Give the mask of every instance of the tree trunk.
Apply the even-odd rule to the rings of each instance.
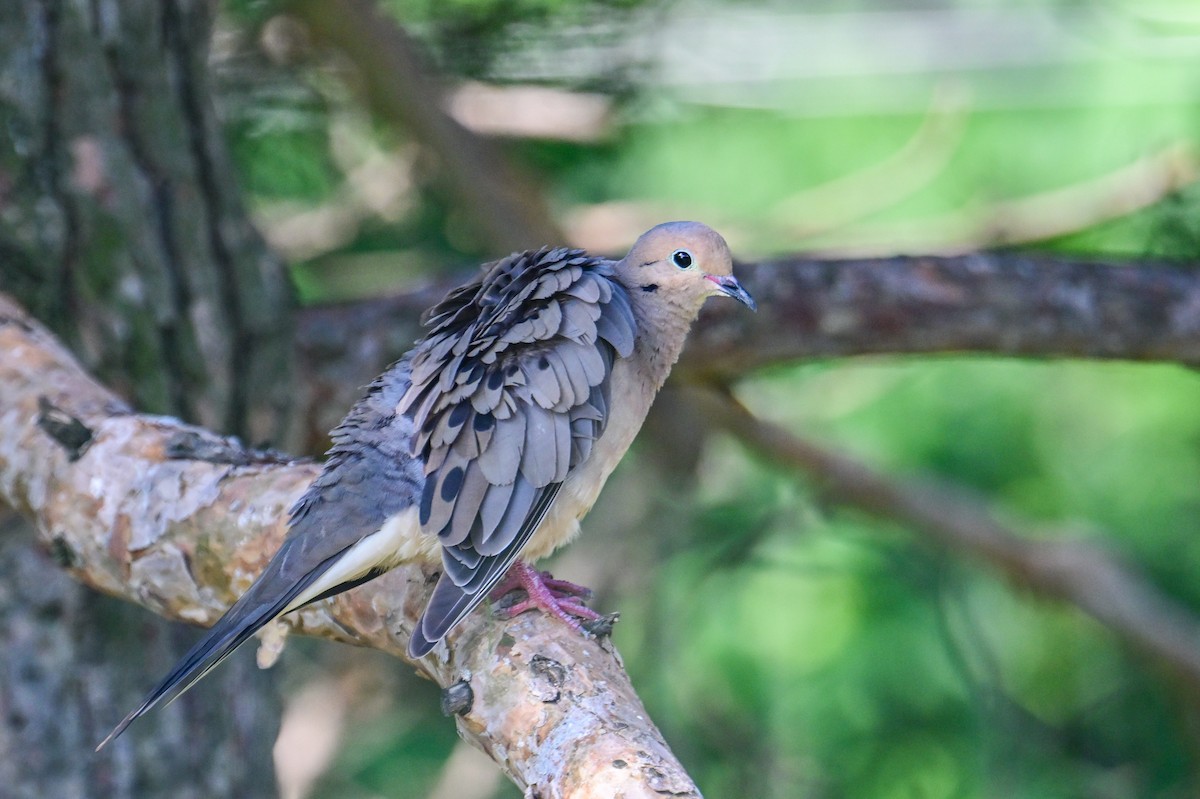
[[[286,276],[245,217],[212,106],[205,72],[213,4],[197,0],[10,0],[0,4],[0,287],[21,299],[71,344],[88,365],[140,409],[170,414],[250,439],[283,442],[289,421],[291,300]],[[90,749],[164,672],[197,634],[128,604],[103,598],[72,583],[12,516],[0,521],[0,773],[6,796],[221,797],[274,795],[271,754],[279,713],[270,678],[254,668],[250,651],[210,677],[217,683],[147,718],[113,746],[94,756]]]

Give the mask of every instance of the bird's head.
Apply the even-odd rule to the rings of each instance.
[[[631,292],[663,293],[679,303],[694,307],[697,312],[707,297],[715,295],[730,296],[756,311],[756,302],[733,275],[732,257],[728,245],[720,234],[705,225],[695,222],[668,222],[654,227],[641,236],[618,266],[618,274]]]

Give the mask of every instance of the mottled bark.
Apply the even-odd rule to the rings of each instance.
[[[65,338],[93,370],[144,409],[182,416],[258,440],[283,435],[290,392],[290,299],[286,276],[245,219],[209,97],[206,79],[207,44],[213,4],[202,0],[14,0],[0,4],[0,285],[17,296]],[[7,725],[0,741],[5,796],[254,796],[274,793],[269,751],[279,719],[269,680],[243,659],[216,678],[223,702],[183,700],[146,725],[142,735],[94,758],[86,754],[102,729],[120,717],[195,635],[193,631],[166,623],[124,603],[103,600],[65,580],[49,557],[33,549],[31,536],[6,536],[0,610],[0,708]]]
[[[34,520],[42,540],[76,579],[176,619],[209,624],[243,591],[283,539],[287,509],[318,472],[312,463],[289,464],[245,450],[237,443],[166,418],[138,416],[84,374],[50,335],[0,295],[0,498]],[[448,691],[461,735],[486,751],[516,783],[536,796],[596,799],[700,795],[641,706],[609,640],[587,640],[546,615],[531,613],[503,622],[481,612],[472,615],[445,645],[415,665]],[[407,640],[431,588],[431,578],[417,567],[402,567],[364,586],[290,615],[283,624],[300,632],[370,646],[405,659]],[[188,696],[213,696],[218,686],[206,681]],[[125,738],[146,735],[139,724]]]

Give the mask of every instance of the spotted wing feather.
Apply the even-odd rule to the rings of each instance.
[[[412,382],[396,409],[414,422],[413,454],[425,465],[426,480],[418,514],[423,529],[441,539],[445,571],[409,649],[420,656],[484,598],[535,533],[563,481],[588,458],[606,423],[613,360],[632,354],[636,326],[625,290],[612,279],[611,264],[575,250],[547,249],[512,256],[486,268],[479,278],[454,292],[426,315],[430,331],[412,355]]]

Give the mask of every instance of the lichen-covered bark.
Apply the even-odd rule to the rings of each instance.
[[[206,86],[207,41],[214,3],[201,0],[13,0],[0,4],[0,288],[17,296],[65,338],[95,372],[143,409],[178,415],[259,440],[279,438],[289,420],[290,302],[286,277],[250,227],[241,209]],[[218,689],[239,701],[199,703],[187,697],[147,724],[143,736],[92,758],[86,754],[103,727],[120,717],[195,635],[121,602],[99,600],[62,576],[48,557],[33,550],[28,534],[6,540],[0,594],[0,760],[4,796],[261,796],[275,793],[269,753],[279,718],[270,679],[242,660],[215,677]]]
[[[0,294],[0,498],[34,520],[41,539],[74,577],[106,592],[141,603],[170,618],[209,624],[242,592],[278,546],[286,530],[286,510],[318,472],[313,464],[280,462],[278,457],[247,452],[236,443],[168,418],[139,416],[86,376],[53,338]],[[440,648],[416,665],[445,689],[458,685],[460,733],[488,753],[516,783],[541,798],[600,799],[700,795],[645,713],[610,642],[584,639],[544,614],[529,613],[506,623],[477,612]],[[369,646],[404,659],[407,640],[431,588],[430,576],[415,567],[398,569],[366,585],[289,616],[285,624],[301,632]],[[205,682],[188,694],[212,696],[214,685]],[[146,731],[134,726],[126,736],[140,737]]]

